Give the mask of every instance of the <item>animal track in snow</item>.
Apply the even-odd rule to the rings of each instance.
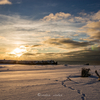
[[[62,85],[65,87],[66,87],[66,85]]]
[[[78,94],[81,95],[81,100],[86,100],[86,97],[84,93],[83,94],[80,90],[74,89],[73,87],[69,87],[63,83],[67,81],[67,80],[72,81],[69,77],[67,79],[62,81],[62,85],[66,88],[67,87],[73,91],[77,91]]]
[[[71,87],[67,87],[70,88],[68,89],[75,90],[75,89]]]
[[[80,94],[80,90],[76,90],[78,91],[76,92]]]
[[[85,94],[82,94],[81,99],[84,100],[86,99]]]

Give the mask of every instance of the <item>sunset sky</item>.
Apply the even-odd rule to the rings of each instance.
[[[0,0],[0,60],[6,59],[7,60],[47,60],[66,61],[100,61],[100,0]]]

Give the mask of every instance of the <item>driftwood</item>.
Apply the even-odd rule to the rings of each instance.
[[[98,73],[96,69],[95,71],[96,75],[100,78],[100,75]]]
[[[100,75],[98,73],[96,69],[95,71],[96,75],[99,77],[98,79],[100,82]]]
[[[89,72],[90,71],[89,67],[88,69],[86,68],[82,68],[81,75],[81,77],[87,77],[91,75]]]

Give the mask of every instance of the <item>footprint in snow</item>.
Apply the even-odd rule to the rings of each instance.
[[[84,97],[81,97],[82,100],[84,100]]]
[[[75,90],[75,89],[71,87],[67,87],[71,89],[71,90]]]
[[[64,84],[63,80],[62,82],[62,86]]]
[[[85,94],[83,94],[81,95],[85,97]]]
[[[78,91],[76,92],[80,94],[80,90],[76,90]]]
[[[66,85],[62,85],[65,87],[66,87]]]

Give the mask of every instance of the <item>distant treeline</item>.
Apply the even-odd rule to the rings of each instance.
[[[0,60],[0,64],[21,64],[34,65],[48,65],[55,64],[58,65],[56,64],[58,63],[53,60],[41,61],[23,61],[11,60]]]

